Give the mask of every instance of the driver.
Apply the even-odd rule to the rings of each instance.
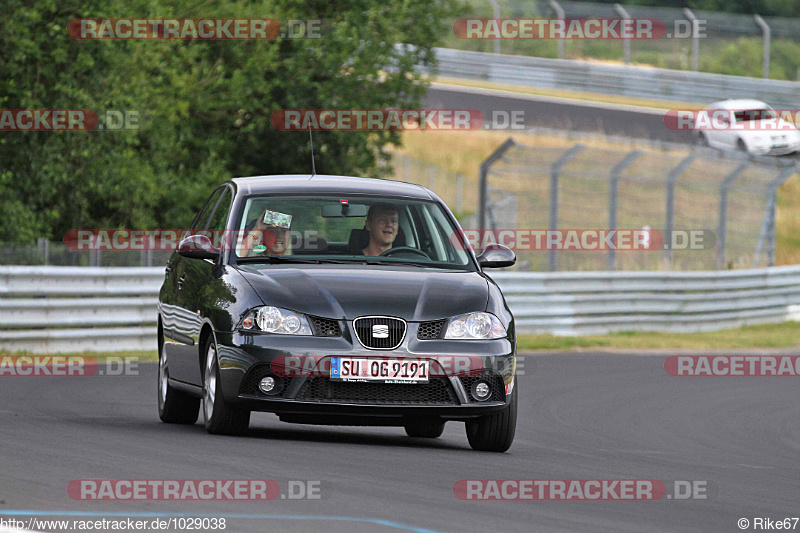
[[[247,232],[237,251],[239,255],[244,257],[262,255],[281,256],[286,254],[290,240],[291,217],[293,216],[265,209],[258,218],[254,227]]]
[[[392,246],[398,234],[399,222],[398,209],[393,205],[385,203],[377,203],[369,207],[365,224],[365,228],[369,235],[369,244],[361,250],[364,256],[378,256],[392,248]]]

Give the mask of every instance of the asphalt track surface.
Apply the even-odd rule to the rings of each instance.
[[[137,375],[83,377],[0,377],[0,518],[67,518],[203,516],[227,516],[227,531],[507,531],[546,532],[739,531],[737,519],[760,517],[779,519],[800,516],[800,380],[789,377],[692,378],[668,376],[663,367],[665,357],[610,354],[563,354],[526,356],[519,381],[520,405],[516,440],[507,454],[473,452],[468,445],[462,423],[449,423],[441,439],[408,439],[401,428],[304,426],[280,423],[274,415],[254,414],[249,434],[242,437],[211,436],[198,424],[189,427],[162,424],[157,418],[156,364],[140,364]],[[275,479],[284,491],[288,480],[322,480],[322,500],[252,502],[75,501],[67,495],[66,484],[75,479]],[[670,491],[674,480],[706,481],[708,499],[641,501],[460,501],[453,495],[454,482],[463,479],[655,479],[664,481]]]
[[[671,142],[693,144],[695,140],[691,132],[670,130],[664,123],[664,110],[625,106],[523,94],[504,91],[486,90],[440,84],[434,84],[423,99],[423,108],[479,110],[488,122],[494,111],[523,111],[525,128],[540,127],[612,135]]]

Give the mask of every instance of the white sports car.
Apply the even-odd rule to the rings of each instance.
[[[724,150],[733,150],[742,151],[755,155],[785,155],[800,151],[800,133],[794,123],[784,120],[789,114],[794,118],[797,114],[786,111],[777,111],[764,102],[750,99],[731,99],[711,104],[696,114],[694,129],[700,144]]]

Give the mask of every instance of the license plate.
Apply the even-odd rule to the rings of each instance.
[[[427,383],[429,379],[429,360],[414,360],[371,358],[352,358],[334,357],[331,362],[330,379],[341,381],[396,383]]]

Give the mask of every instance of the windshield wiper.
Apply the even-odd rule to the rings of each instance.
[[[319,264],[320,260],[316,259],[295,257],[273,256],[266,256],[258,257],[252,256],[254,257],[244,257],[236,259],[240,263],[259,263],[282,264]]]
[[[320,258],[310,258],[294,256],[265,256],[261,257],[251,256],[249,257],[238,258],[238,262],[243,263],[255,263],[266,262],[272,264],[345,264],[350,262],[336,259]]]
[[[458,267],[451,265],[418,261],[400,261],[388,259],[380,259],[377,258],[373,259],[367,259],[363,261],[367,264],[382,265],[392,265],[411,266],[435,268],[454,269],[458,269]]]

